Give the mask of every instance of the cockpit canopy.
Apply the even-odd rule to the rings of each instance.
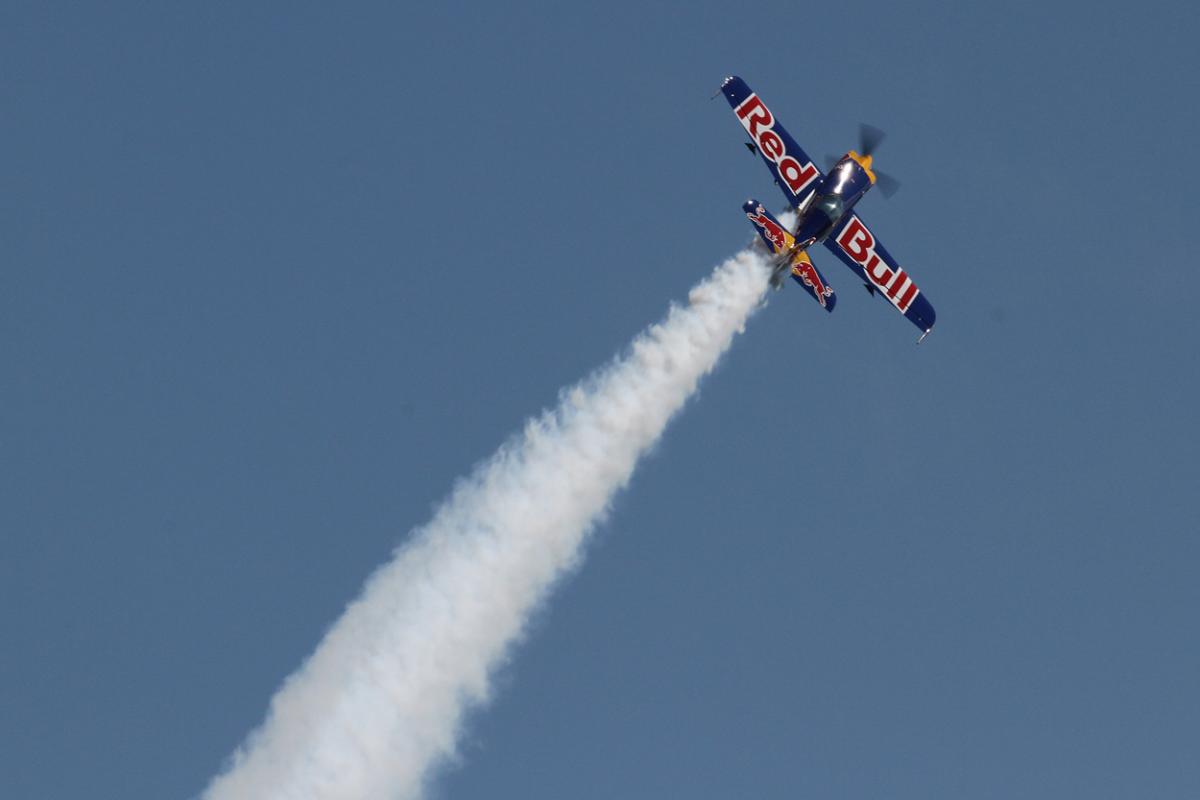
[[[830,222],[835,223],[843,216],[845,209],[845,205],[843,200],[839,194],[826,194],[817,198],[811,208],[821,211],[827,218]]]

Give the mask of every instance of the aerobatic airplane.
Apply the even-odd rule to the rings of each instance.
[[[738,76],[727,77],[720,88],[752,142],[745,145],[760,155],[798,216],[795,231],[790,231],[757,200],[748,200],[742,207],[771,252],[778,257],[771,285],[779,289],[787,272],[827,311],[833,311],[837,296],[810,258],[807,248],[820,241],[857,275],[871,294],[880,294],[923,332],[917,342],[923,341],[934,325],[936,314],[928,299],[865,225],[853,207],[876,182],[887,197],[898,185],[894,180],[872,170],[872,151],[883,140],[882,132],[863,125],[859,153],[851,149],[824,175],[779,123],[760,98]]]

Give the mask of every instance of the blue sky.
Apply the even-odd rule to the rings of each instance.
[[[783,204],[722,99],[708,99],[726,73],[742,74],[812,155],[845,151],[863,120],[890,132],[876,162],[905,183],[892,201],[869,195],[860,212],[936,305],[939,326],[919,349],[912,328],[827,254],[814,256],[842,299],[828,316],[793,286],[772,298],[649,460],[501,677],[496,701],[471,719],[460,763],[437,780],[436,796],[1184,797],[1200,793],[1195,720],[1200,716],[1196,496],[1197,321],[1187,282],[1194,220],[1198,12],[1191,4],[962,3],[529,5],[413,4],[116,5],[99,9],[11,2],[0,15],[4,102],[0,294],[0,488],[0,771],[7,796],[188,797],[200,790],[369,574],[467,470],[567,385],[601,364],[752,235],[738,206],[748,196]]]

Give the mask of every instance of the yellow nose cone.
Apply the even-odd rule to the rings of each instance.
[[[871,155],[861,155],[852,150],[846,155],[856,162],[859,166],[863,168],[872,184],[876,183],[876,178],[871,169],[873,159]]]

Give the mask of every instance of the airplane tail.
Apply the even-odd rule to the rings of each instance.
[[[789,273],[826,311],[832,311],[836,303],[836,296],[828,282],[815,266],[806,250],[792,251],[796,243],[792,233],[757,200],[751,199],[743,203],[743,210],[772,254],[782,257],[778,264],[772,282],[778,289],[784,274]]]

